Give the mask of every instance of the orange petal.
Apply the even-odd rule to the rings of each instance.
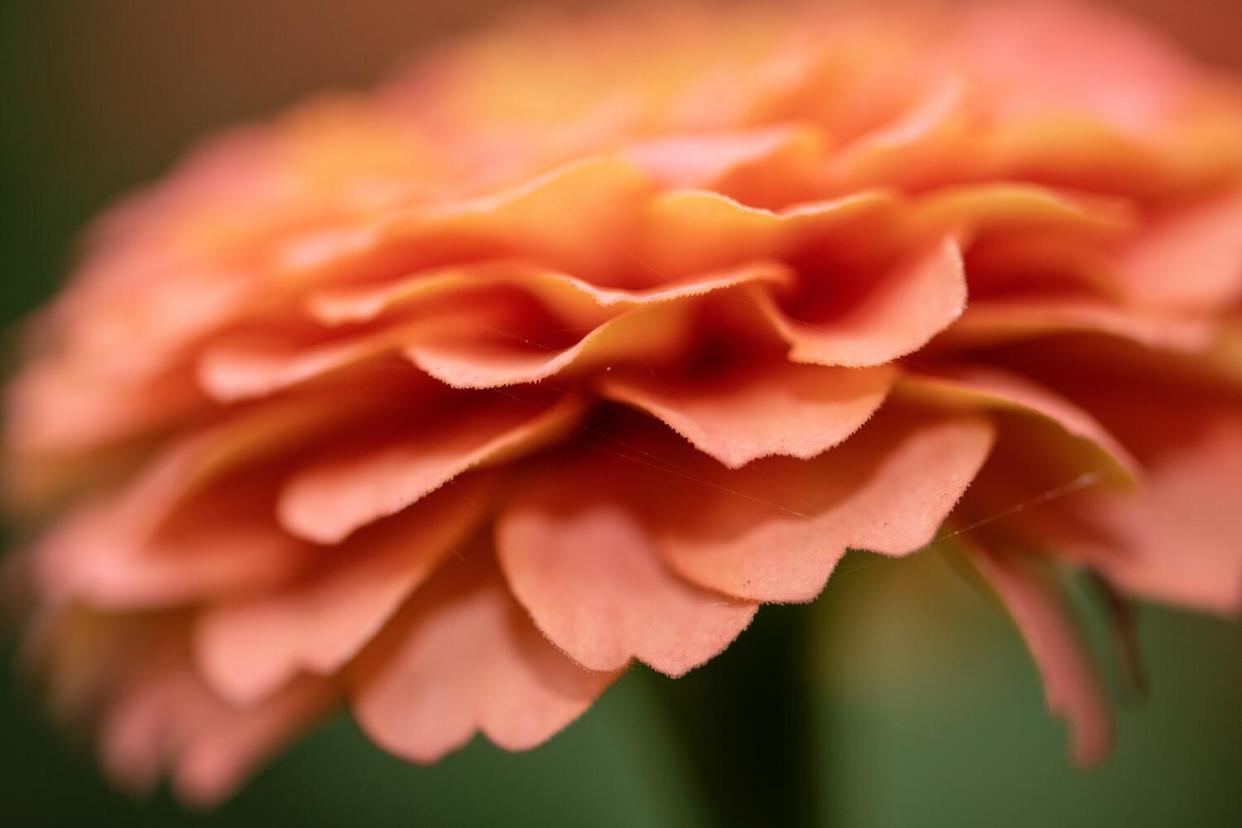
[[[541,636],[509,593],[493,562],[479,557],[489,549],[476,549],[471,560],[449,562],[416,594],[372,650],[365,653],[351,675],[353,711],[362,729],[382,747],[405,759],[428,764],[466,743],[476,731],[481,731],[496,744],[510,750],[525,750],[541,743],[578,717],[617,676],[613,673],[587,671],[572,662]]]
[[[183,743],[174,761],[173,776],[175,789],[182,800],[191,805],[210,806],[227,799],[262,763],[323,715],[333,704],[335,697],[329,686],[317,680],[304,678],[289,685],[278,693],[251,707],[235,708],[225,705],[200,684],[196,692],[201,700],[197,705],[182,701],[177,704],[180,716],[194,717],[196,726],[187,729],[194,735]]]
[[[507,458],[552,440],[574,422],[583,408],[580,400],[566,396],[550,408],[513,397],[495,396],[456,411],[439,412],[439,418],[401,437],[377,437],[362,445],[345,447],[314,458],[290,477],[279,496],[278,514],[281,524],[293,534],[321,543],[337,543],[355,530],[383,517],[397,513],[469,469]]]
[[[1117,286],[1125,294],[1141,305],[1166,311],[1181,310],[1219,310],[1236,301],[1242,294],[1242,192],[1233,192],[1222,197],[1181,209],[1160,219],[1140,235],[1124,253],[1117,277]]]
[[[652,181],[634,165],[618,156],[601,156],[571,163],[505,192],[442,207],[430,213],[420,212],[407,221],[398,221],[384,232],[400,238],[426,236],[457,236],[498,242],[504,250],[528,254],[549,265],[589,277],[606,279],[610,275],[601,263],[608,260],[599,251],[612,249],[635,221],[641,206],[652,190]],[[573,216],[573,221],[564,221],[565,216]]]
[[[323,568],[290,587],[208,607],[203,612],[195,629],[197,662],[207,678],[219,692],[238,704],[251,704],[272,692],[302,670],[326,675],[340,668],[374,636],[416,586],[425,580],[482,517],[489,500],[480,477],[461,478],[400,515],[362,531],[333,551]]]
[[[672,567],[693,582],[735,596],[768,602],[800,602],[815,598],[845,550],[851,547],[892,555],[905,555],[928,545],[989,454],[995,433],[989,421],[976,417],[909,416],[883,410],[851,439],[810,461],[776,458],[758,461],[735,472],[701,462],[676,465],[685,474],[678,497],[662,496],[667,505],[657,506],[659,547]]]
[[[705,133],[640,140],[625,149],[625,155],[668,189],[708,189],[740,198],[747,203],[761,202],[787,204],[803,200],[814,191],[822,172],[827,147],[825,137],[820,131],[806,126],[778,126],[739,132]]]
[[[956,242],[947,238],[932,249],[877,279],[873,288],[847,310],[829,319],[797,319],[789,316],[764,294],[758,294],[756,299],[776,330],[790,345],[789,358],[796,362],[821,365],[858,367],[884,364],[919,349],[961,315],[965,308],[966,284],[960,251]]]
[[[1014,555],[972,545],[970,549],[972,560],[1008,609],[1022,634],[1042,676],[1049,709],[1067,720],[1071,728],[1075,760],[1084,765],[1094,765],[1107,755],[1112,737],[1112,722],[1107,699],[1078,630],[1059,594],[1032,566]]]
[[[883,191],[864,191],[841,199],[813,202],[776,212],[742,204],[720,193],[697,190],[668,192],[650,201],[637,253],[629,253],[654,282],[663,282],[697,272],[725,268],[756,260],[783,259],[808,246],[839,242],[846,244],[861,233],[875,243],[886,236],[878,231],[891,225],[897,203],[894,196]]]
[[[103,761],[111,776],[130,790],[149,789],[165,766],[170,769],[175,788],[182,801],[195,806],[211,806],[230,796],[265,759],[327,711],[336,699],[332,687],[321,681],[304,677],[259,704],[235,708],[223,702],[204,685],[184,658],[184,649],[177,642],[156,640],[135,652],[124,666],[128,674],[120,678],[115,698],[103,717],[101,737]]]
[[[582,369],[607,363],[638,360],[651,361],[678,352],[688,337],[686,318],[690,310],[680,303],[665,303],[631,311],[593,328],[573,345],[560,349],[544,346],[519,334],[491,331],[484,337],[473,336],[412,343],[403,348],[407,358],[426,373],[455,388],[488,388],[538,382],[573,368]]]
[[[631,310],[642,305],[666,302],[702,295],[752,282],[788,283],[792,275],[778,264],[758,264],[696,274],[641,290],[602,287],[568,274],[519,262],[503,262],[423,271],[403,279],[372,285],[330,287],[313,294],[309,302],[311,314],[319,321],[331,325],[370,321],[385,313],[420,301],[486,285],[512,285],[527,291],[562,319],[599,319],[601,313]]]
[[[603,395],[645,410],[658,417],[700,449],[735,469],[757,458],[774,455],[811,458],[848,438],[879,408],[895,378],[895,370],[888,366],[869,369],[842,369],[793,364],[781,359],[745,368],[729,367],[711,377],[683,379],[643,375],[609,376],[600,383]]]
[[[1074,438],[1078,445],[1071,450],[1085,454],[1086,460],[1076,464],[1117,484],[1134,484],[1142,474],[1140,466],[1125,447],[1088,412],[1051,390],[1018,375],[998,370],[972,367],[940,368],[936,373],[908,372],[901,379],[903,389],[916,395],[969,406],[985,406],[1032,415],[1053,425],[1064,434]],[[1050,455],[1059,448],[1056,443],[1044,440],[1035,447],[1037,451]]]
[[[987,183],[944,187],[914,203],[909,221],[915,228],[945,232],[963,229],[972,234],[1002,231],[1038,232],[1042,233],[1072,231],[1089,238],[1106,238],[1115,236],[1133,226],[1134,220],[1129,204],[1118,199],[1092,198],[1038,185],[1010,183]]]
[[[198,385],[213,399],[226,404],[271,395],[279,391],[338,372],[398,351],[403,344],[411,339],[457,328],[470,323],[458,315],[408,322],[385,329],[339,339],[313,339],[272,335],[254,336],[239,336],[219,341],[204,351],[197,364]]]
[[[167,679],[149,678],[120,696],[102,718],[99,735],[100,763],[112,783],[123,790],[134,795],[150,794],[158,785],[165,761],[164,737],[170,690]]]
[[[99,500],[80,509],[40,543],[36,560],[36,572],[46,601],[75,600],[97,608],[132,609],[175,605],[207,597],[272,586],[293,577],[312,559],[313,547],[281,530],[270,517],[269,483],[254,487],[239,484],[229,492],[212,493],[193,508],[179,513],[168,525],[152,535],[147,525],[135,526],[115,499]],[[224,524],[219,521],[221,513],[230,516]]]
[[[721,652],[749,623],[756,609],[755,603],[737,601],[684,582],[664,566],[649,535],[626,500],[600,488],[612,490],[627,470],[585,454],[572,469],[559,464],[552,473],[536,478],[500,514],[497,531],[500,559],[509,583],[540,629],[559,647],[589,669],[616,670],[635,658],[669,675],[679,676]]]
[[[190,377],[181,372],[138,383],[128,383],[109,376],[97,376],[84,366],[49,361],[33,364],[15,378],[5,393],[6,416],[3,427],[5,444],[18,456],[56,454],[86,451],[155,433],[184,418],[202,404],[202,394]]]
[[[315,439],[364,412],[373,402],[360,393],[357,400],[328,399],[318,396],[283,399],[259,407],[237,411],[235,415],[198,430],[192,430],[170,441],[122,492],[118,508],[126,513],[122,518],[133,525],[135,532],[152,531],[173,512],[196,494],[235,475],[246,477],[243,486],[254,489],[258,477],[270,476],[271,468],[280,458],[304,442]]]
[[[1188,400],[1180,400],[1176,412],[1150,402],[1146,411],[1124,413],[1138,433],[1147,433],[1146,445],[1160,447],[1145,462],[1143,486],[1135,492],[1092,492],[1065,507],[1075,522],[1064,524],[1065,513],[1052,510],[1051,525],[1046,520],[1038,527],[1048,531],[1054,545],[1102,570],[1117,586],[1152,598],[1228,614],[1242,613],[1242,510],[1238,506],[1242,483],[1242,416],[1236,410],[1200,411]]]
[[[1037,338],[1052,334],[1097,333],[1131,340],[1151,347],[1196,352],[1206,349],[1212,342],[1218,327],[1214,319],[1203,317],[1185,317],[1118,307],[1095,300],[1072,298],[1024,297],[1014,299],[974,301],[960,320],[944,335],[945,341],[970,346],[1001,344],[1016,340]]]
[[[1084,4],[1031,2],[970,8],[963,14],[960,40],[954,44],[972,56],[980,76],[996,85],[997,106],[1010,116],[1076,111],[1123,129],[1152,129],[1173,115],[1193,76],[1193,67],[1157,37],[1120,16]]]
[[[439,205],[430,210],[423,204],[384,219],[371,226],[351,226],[334,235],[328,231],[326,244],[311,238],[290,249],[281,264],[285,279],[313,283],[346,280],[359,273],[390,270],[393,266],[422,267],[462,260],[465,256],[519,256],[533,258],[550,267],[572,272],[599,282],[614,278],[609,257],[600,257],[600,250],[612,249],[633,225],[652,189],[652,182],[639,168],[618,156],[601,155],[566,164],[513,188],[486,196]]]
[[[962,144],[962,131],[966,126],[964,102],[965,87],[960,78],[951,76],[932,83],[895,117],[878,128],[866,132],[834,156],[831,168],[837,191],[847,191],[883,183],[917,190],[928,181],[943,177],[945,168],[952,166],[951,153]]]

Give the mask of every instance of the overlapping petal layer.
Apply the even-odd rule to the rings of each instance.
[[[189,800],[223,797],[261,756],[331,703],[346,703],[375,741],[406,759],[432,761],[479,733],[512,750],[533,747],[576,718],[632,660],[678,676],[720,653],[763,603],[812,600],[848,547],[900,557],[937,543],[964,545],[1018,622],[1083,763],[1098,760],[1109,742],[1106,703],[1039,558],[1092,568],[1121,591],[1228,612],[1242,606],[1242,369],[1242,101],[1234,86],[1122,22],[1068,5],[1030,2],[958,10],[647,12],[501,29],[444,50],[371,95],[326,99],[213,142],[161,184],[122,205],[96,229],[77,277],[34,325],[29,358],[9,389],[5,441],[12,503],[52,520],[31,553],[38,609],[34,646],[66,708],[98,708],[104,760],[120,783],[143,787],[168,768]]]

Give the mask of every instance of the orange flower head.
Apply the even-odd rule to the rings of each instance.
[[[901,557],[938,542],[959,547],[1012,612],[1045,678],[1050,707],[1070,720],[1078,759],[1099,759],[1111,738],[1107,705],[1046,563],[1088,568],[1118,592],[1233,613],[1242,600],[1242,97],[1237,86],[1122,22],[1072,5],[999,3],[954,10],[641,12],[507,26],[446,48],[372,94],[314,100],[266,125],[237,129],[198,150],[164,182],[123,202],[96,227],[75,278],[35,324],[28,357],[9,389],[6,439],[10,500],[24,514],[51,518],[23,562],[34,592],[31,643],[61,710],[96,723],[104,764],[122,784],[145,787],[167,770],[187,800],[217,801],[283,740],[341,701],[378,744],[411,761],[431,762],[480,733],[507,749],[532,748],[572,721],[633,661],[677,677],[719,654],[764,604],[813,600],[848,547]]]

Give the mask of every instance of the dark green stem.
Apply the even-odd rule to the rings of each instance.
[[[806,606],[773,606],[763,608],[752,625],[726,652],[703,667],[676,681],[652,674],[651,681],[668,708],[672,729],[683,735],[685,752],[696,767],[713,826],[811,826],[819,824],[817,779],[823,779],[822,756],[818,755],[810,666],[808,629],[812,610]]]

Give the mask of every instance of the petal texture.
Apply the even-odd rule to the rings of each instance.
[[[733,469],[758,458],[778,455],[810,459],[848,438],[881,406],[896,375],[889,367],[866,369],[839,369],[794,364],[780,359],[747,368],[732,367],[702,378],[692,377],[684,379],[637,374],[627,377],[610,377],[601,384],[604,396],[642,408],[659,418],[699,448]]]
[[[279,515],[282,525],[294,534],[321,543],[339,542],[358,528],[404,509],[464,472],[551,439],[569,425],[580,411],[580,404],[570,397],[547,409],[520,399],[505,399],[501,406],[444,412],[443,419],[409,436],[369,440],[314,460],[286,482],[279,501]]]
[[[501,513],[497,533],[501,562],[515,594],[549,638],[582,665],[592,669],[616,670],[635,658],[667,674],[679,676],[719,653],[748,625],[756,609],[755,603],[732,599],[683,581],[663,564],[652,537],[620,494],[600,497],[600,489],[611,489],[618,472],[615,456],[594,457],[531,482]]]
[[[891,555],[906,555],[928,545],[990,452],[995,428],[985,419],[970,416],[919,421],[882,413],[850,440],[806,463],[777,458],[757,462],[733,473],[701,462],[677,467],[688,470],[687,493],[666,505],[647,506],[658,519],[660,545],[667,562],[692,582],[738,597],[773,602],[800,602],[815,598],[847,548],[854,547]]]
[[[196,627],[197,659],[205,675],[222,694],[242,705],[264,697],[302,671],[328,675],[344,666],[384,625],[408,596],[475,528],[489,506],[486,482],[477,477],[458,480],[392,519],[360,532],[339,548],[322,554],[330,557],[296,583],[285,588],[215,605],[204,611]]]
[[[507,591],[484,546],[464,560],[450,564],[419,592],[352,673],[354,712],[361,726],[376,742],[398,755],[416,762],[430,762],[466,743],[477,730],[497,744],[511,750],[529,749],[542,742],[580,715],[614,678],[616,674],[584,670],[559,652],[538,633]]]

